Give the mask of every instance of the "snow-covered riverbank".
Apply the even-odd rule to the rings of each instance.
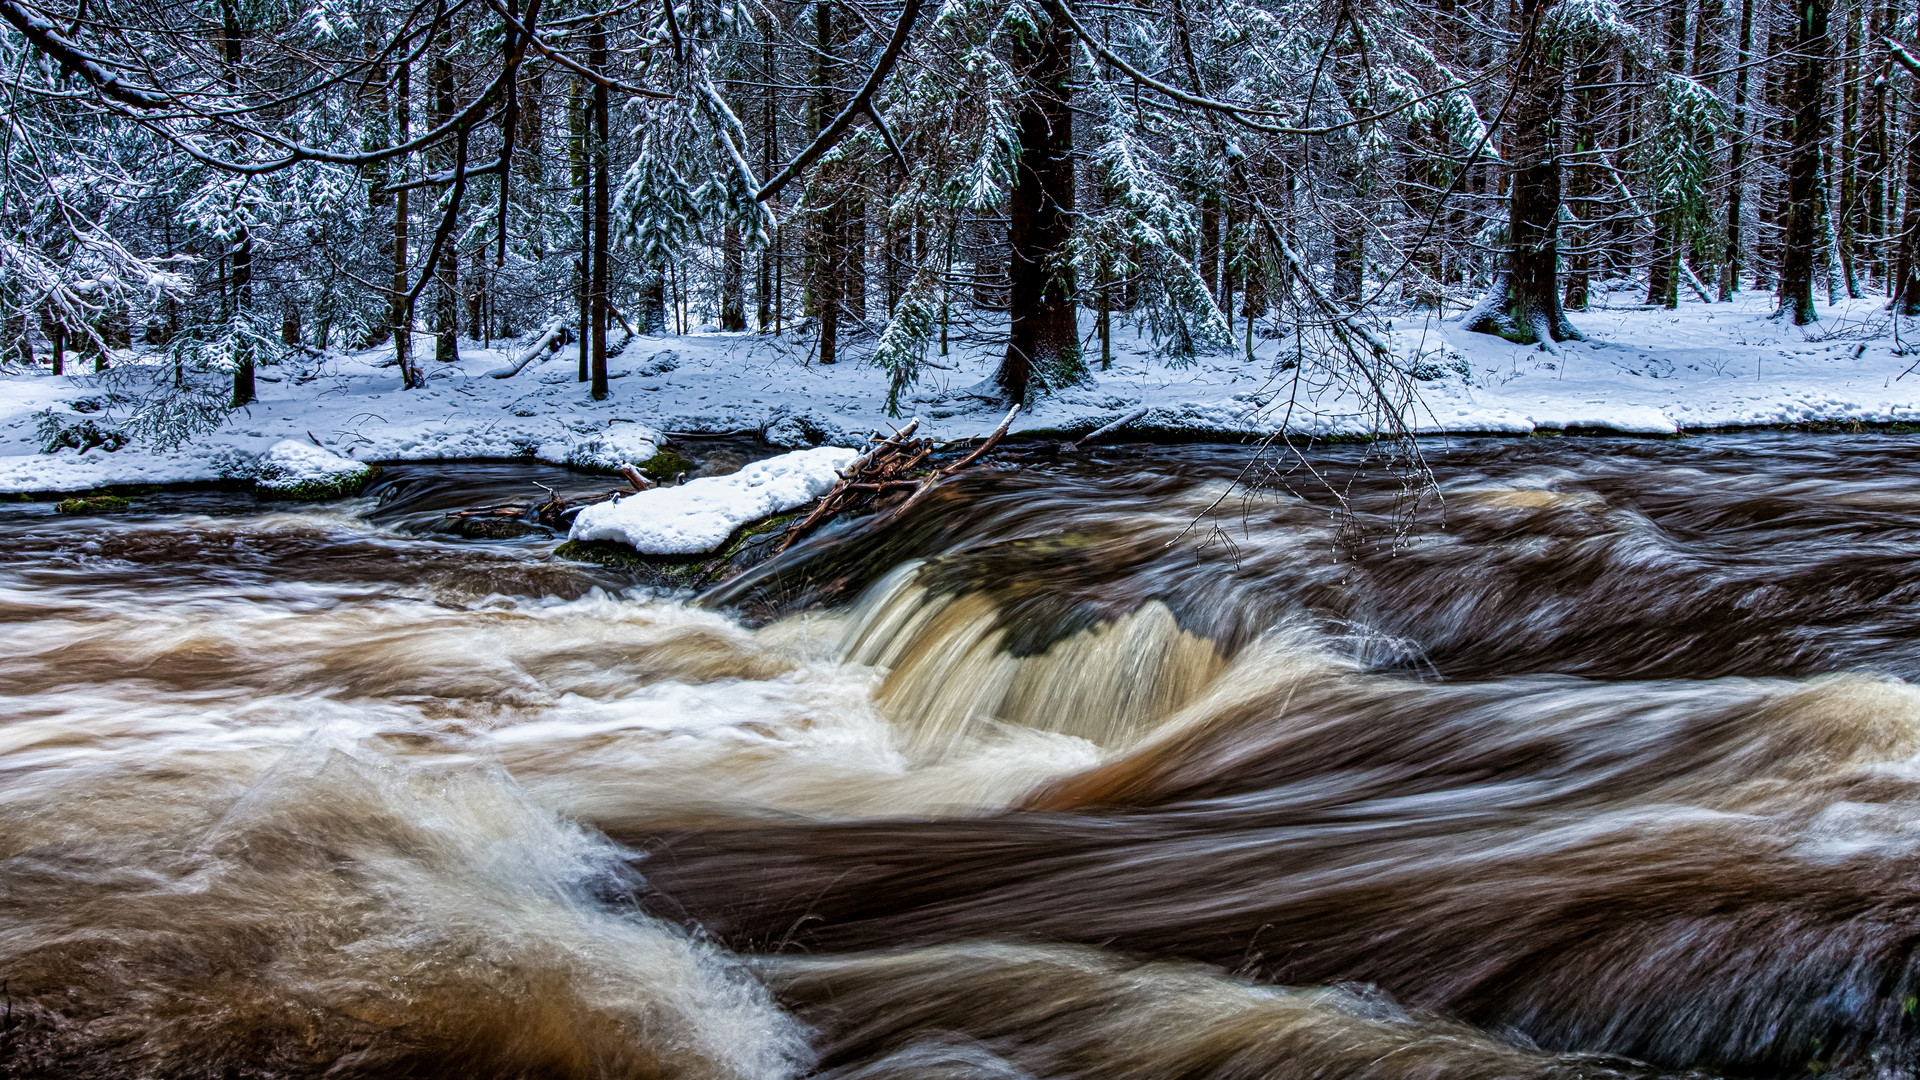
[[[488,376],[514,356],[513,344],[487,350],[465,342],[458,364],[427,363],[429,387],[403,392],[388,350],[326,355],[261,368],[260,400],[187,445],[167,450],[136,441],[116,450],[42,452],[41,417],[109,425],[127,406],[112,394],[132,384],[86,373],[54,377],[45,370],[0,374],[0,492],[69,491],[105,486],[210,480],[243,474],[248,461],[282,439],[300,439],[362,461],[533,456],[561,463],[608,465],[650,443],[651,433],[758,432],[779,445],[857,444],[865,434],[917,414],[924,434],[943,439],[985,434],[1005,412],[984,389],[1000,351],[988,326],[974,343],[957,343],[902,400],[899,418],[887,416],[885,373],[856,360],[826,367],[811,363],[806,340],[745,333],[634,338],[610,363],[613,394],[604,402],[589,401],[569,347],[505,380]],[[1425,434],[1594,429],[1660,434],[1727,427],[1832,422],[1920,422],[1920,356],[1901,354],[1882,300],[1821,305],[1822,324],[1804,330],[1770,318],[1770,297],[1750,293],[1732,305],[1685,304],[1677,311],[1620,308],[1582,313],[1574,321],[1593,341],[1567,345],[1557,357],[1424,317],[1392,325],[1389,342],[1419,379],[1410,422]],[[1271,432],[1280,426],[1317,434],[1363,434],[1373,423],[1350,394],[1275,368],[1291,346],[1289,338],[1261,340],[1253,360],[1232,353],[1178,366],[1128,325],[1116,335],[1112,368],[1095,371],[1089,384],[1057,394],[1022,414],[1014,430],[1086,430],[1144,408],[1136,428],[1229,436]]]

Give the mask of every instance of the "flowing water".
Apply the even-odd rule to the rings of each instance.
[[[1729,436],[1691,440],[1471,440],[1426,447],[1439,487],[1417,514],[1401,475],[1354,448],[1249,464],[1247,447],[1118,448],[1066,459],[1034,446],[945,486],[900,521],[845,521],[698,600],[648,594],[610,571],[553,561],[542,537],[477,542],[447,531],[445,509],[607,481],[532,466],[396,467],[368,498],[311,508],[214,493],[154,496],[109,519],[58,518],[44,505],[0,509],[0,1075],[135,1077],[1218,1078],[1914,1075],[1920,1057],[1920,692],[1920,447],[1892,437]]]

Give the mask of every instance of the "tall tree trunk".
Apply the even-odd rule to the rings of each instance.
[[[590,397],[602,401],[608,394],[607,339],[609,316],[609,189],[610,185],[609,140],[609,90],[603,83],[595,83],[593,89],[592,169],[593,173],[593,243],[591,289],[592,352]],[[605,71],[608,57],[605,23],[597,19],[592,25],[589,37],[590,62],[595,71]]]
[[[773,176],[777,141],[776,89],[776,68],[773,44],[774,28],[769,25],[762,49],[762,123],[761,176]],[[758,263],[756,298],[756,314],[759,331],[765,332],[773,327],[773,300],[771,294],[774,276],[774,245],[762,247]]]
[[[444,252],[436,267],[434,307],[435,360],[445,363],[458,361],[459,299],[459,257],[457,249]],[[439,14],[431,51],[430,72],[432,104],[432,127],[437,128],[450,122],[454,111],[454,75],[452,63],[452,18],[444,2],[439,5]],[[434,157],[442,172],[454,168],[454,149],[449,141],[443,140],[442,147]]]
[[[1727,250],[1719,290],[1719,300],[1726,303],[1741,289],[1740,277],[1744,253],[1742,219],[1747,160],[1747,102],[1751,72],[1749,63],[1752,47],[1754,0],[1742,0],[1737,46],[1737,70],[1734,76],[1733,107],[1729,153],[1729,175],[1727,189],[1725,230]]]
[[[1711,91],[1717,100],[1724,101],[1727,96],[1727,20],[1726,0],[1698,0],[1691,72],[1693,78]],[[1688,232],[1696,239],[1687,245],[1682,257],[1699,272],[1697,276],[1703,281],[1716,279],[1727,257],[1723,233],[1712,227],[1712,184],[1724,181],[1724,173],[1717,169],[1718,177],[1708,180],[1697,205],[1698,218],[1688,220]],[[1717,160],[1716,133],[1710,129],[1696,135],[1697,152],[1706,160]]]
[[[410,298],[409,256],[410,192],[403,189],[395,193],[393,248],[392,289],[389,315],[394,343],[396,362],[401,372],[403,387],[409,389],[423,387],[424,380],[413,356],[412,323],[413,310]],[[405,143],[410,137],[411,62],[403,59],[398,64],[395,80],[395,135],[397,143]]]
[[[1782,34],[1779,19],[1769,19],[1766,56],[1771,58],[1764,67],[1766,75],[1763,113],[1773,118],[1764,122],[1765,138],[1760,141],[1761,178],[1770,180],[1772,171],[1785,172],[1785,159],[1782,149],[1790,138],[1789,83],[1793,66],[1783,54],[1790,46],[1790,39]],[[1783,183],[1762,184],[1764,194],[1757,215],[1754,251],[1754,288],[1777,289],[1784,228],[1789,207]]]
[[[1564,316],[1557,278],[1558,219],[1562,201],[1559,123],[1566,89],[1565,49],[1558,41],[1538,40],[1514,68],[1509,146],[1509,252],[1486,298],[1466,319],[1469,330],[1498,334],[1520,343],[1537,343],[1550,350],[1552,342],[1581,338]],[[1537,28],[1556,0],[1522,0],[1515,13],[1523,22],[1517,29]]]
[[[1889,272],[1889,245],[1884,241],[1891,215],[1887,171],[1889,167],[1888,133],[1892,121],[1889,103],[1889,88],[1891,81],[1891,60],[1883,58],[1876,66],[1878,76],[1871,82],[1865,108],[1860,164],[1865,183],[1862,196],[1868,252],[1869,274],[1882,285],[1892,286],[1892,276]],[[1870,5],[1870,40],[1878,44],[1887,33],[1891,17],[1891,2],[1884,6],[1863,0]]]
[[[742,240],[738,230],[730,226],[722,230],[722,275],[720,324],[722,331],[741,331],[746,329],[744,302],[744,268]]]
[[[1861,4],[1855,0],[1845,6],[1845,60],[1841,80],[1841,122],[1838,142],[1840,159],[1838,208],[1834,216],[1836,248],[1848,296],[1859,299],[1857,273],[1857,234],[1863,216],[1860,205],[1857,166],[1860,109],[1859,82],[1861,70],[1860,53],[1863,29]]]
[[[1583,60],[1576,78],[1570,119],[1572,155],[1566,167],[1568,186],[1566,205],[1574,224],[1562,305],[1568,310],[1583,311],[1589,307],[1596,237],[1594,228],[1580,223],[1604,215],[1612,200],[1600,200],[1598,127],[1608,68],[1605,57],[1596,49]]]
[[[588,382],[591,377],[591,364],[593,308],[592,301],[593,219],[592,171],[590,166],[591,120],[587,83],[577,75],[571,82],[568,101],[569,137],[568,143],[573,187],[578,195],[579,231],[579,247],[575,264],[575,300],[577,312],[577,382]]]
[[[1653,227],[1649,264],[1647,304],[1677,308],[1680,247],[1679,241],[1681,209],[1677,194],[1661,194],[1657,199],[1652,219]],[[1678,74],[1687,72],[1688,0],[1665,0],[1667,12],[1666,27],[1666,62],[1668,71]]]
[[[1894,308],[1900,315],[1911,316],[1920,315],[1920,76],[1909,77],[1909,96],[1906,121],[1905,208],[1897,255],[1898,271],[1897,285],[1894,291]]]
[[[1200,225],[1198,264],[1200,275],[1210,296],[1219,299],[1219,245],[1220,216],[1217,196],[1211,192],[1202,192],[1199,197]]]
[[[1040,393],[1079,381],[1085,370],[1079,346],[1075,293],[1067,258],[1074,210],[1074,176],[1070,74],[1073,38],[1066,27],[1049,23],[1028,34],[1016,35],[1013,50],[1016,67],[1026,81],[1018,116],[1020,149],[1009,207],[1010,328],[1007,351],[995,380],[1010,402],[1027,403]]]
[[[846,192],[836,189],[822,208],[813,241],[811,281],[813,308],[819,322],[817,361],[827,366],[837,362],[838,331],[846,281],[845,266]],[[831,0],[819,0],[815,5],[815,91],[813,127],[816,134],[828,126],[839,108],[834,82],[837,69],[834,53],[836,43]]]
[[[1824,133],[1824,96],[1827,52],[1828,0],[1794,0],[1796,33],[1794,48],[1795,62],[1791,85],[1791,128],[1787,167],[1786,201],[1787,215],[1779,288],[1780,307],[1797,326],[1817,321],[1812,295],[1815,259],[1823,238],[1819,220],[1821,145]]]
[[[252,269],[253,239],[249,228],[244,223],[239,226],[237,238],[231,250],[233,262],[233,312],[236,324],[242,322],[250,315],[252,293]],[[234,342],[232,403],[236,408],[252,403],[256,398],[254,345],[249,337]],[[237,91],[239,70],[242,60],[242,30],[233,0],[223,0],[221,5],[223,50],[229,91]]]
[[[546,230],[540,226],[545,195],[545,91],[544,72],[531,65],[523,65],[520,76],[519,105],[519,130],[516,150],[520,160],[516,168],[525,181],[521,186],[524,211],[530,224],[525,238],[529,249],[536,261],[543,261],[547,255]]]

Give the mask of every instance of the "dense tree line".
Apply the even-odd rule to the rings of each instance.
[[[1462,309],[1472,327],[1553,351],[1601,289],[1633,289],[1653,306],[1772,290],[1786,320],[1816,321],[1821,298],[1885,294],[1900,313],[1920,314],[1920,75],[1914,10],[1887,0],[1422,0],[634,0],[0,0],[7,117],[0,279],[9,362],[104,365],[110,350],[140,339],[172,361],[171,391],[152,423],[177,427],[252,398],[254,365],[295,352],[391,344],[408,386],[469,340],[558,331],[582,339],[580,379],[603,397],[610,335],[713,327],[798,337],[815,361],[881,364],[898,395],[957,340],[1005,343],[997,384],[1005,398],[1027,401],[1109,364],[1115,319],[1136,320],[1175,358],[1281,341],[1298,378],[1347,380],[1391,412],[1406,359],[1389,357],[1376,320]]]

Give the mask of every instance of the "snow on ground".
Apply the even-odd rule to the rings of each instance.
[[[590,402],[569,347],[505,380],[486,377],[512,360],[516,346],[486,349],[464,342],[458,363],[426,362],[429,386],[405,392],[385,350],[293,360],[261,368],[260,399],[190,445],[168,450],[137,442],[120,449],[42,453],[41,416],[108,425],[125,412],[128,371],[164,372],[121,357],[118,375],[0,372],[0,492],[48,491],[255,475],[260,454],[281,440],[298,440],[361,461],[525,456],[601,468],[647,457],[662,434],[756,432],[785,447],[856,444],[869,432],[918,414],[924,433],[941,439],[985,434],[1004,414],[986,386],[1001,352],[996,329],[988,325],[931,360],[922,383],[903,393],[898,419],[886,416],[886,374],[854,358],[830,367],[810,362],[810,342],[800,337],[711,332],[632,339],[610,363],[611,397]],[[1803,329],[1770,319],[1771,297],[1750,292],[1731,305],[1684,304],[1676,311],[1637,309],[1623,292],[1610,297],[1615,307],[1573,316],[1592,342],[1567,344],[1557,357],[1422,315],[1395,320],[1386,338],[1420,381],[1410,420],[1423,432],[1511,432],[1588,427],[1650,433],[1815,421],[1920,421],[1920,374],[1896,347],[1883,300],[1820,304],[1821,324]],[[1236,436],[1287,428],[1321,434],[1364,432],[1373,421],[1347,391],[1277,367],[1293,347],[1293,338],[1259,339],[1255,359],[1231,353],[1180,367],[1117,316],[1112,368],[1098,371],[1098,345],[1089,338],[1094,377],[1023,412],[1014,430],[1085,430],[1145,406],[1139,427]]]
[[[644,554],[695,554],[717,550],[739,526],[804,505],[828,491],[838,479],[838,472],[859,455],[855,450],[829,446],[793,452],[756,462],[728,475],[699,478],[674,487],[660,487],[582,509],[572,525],[569,539],[624,542]]]

